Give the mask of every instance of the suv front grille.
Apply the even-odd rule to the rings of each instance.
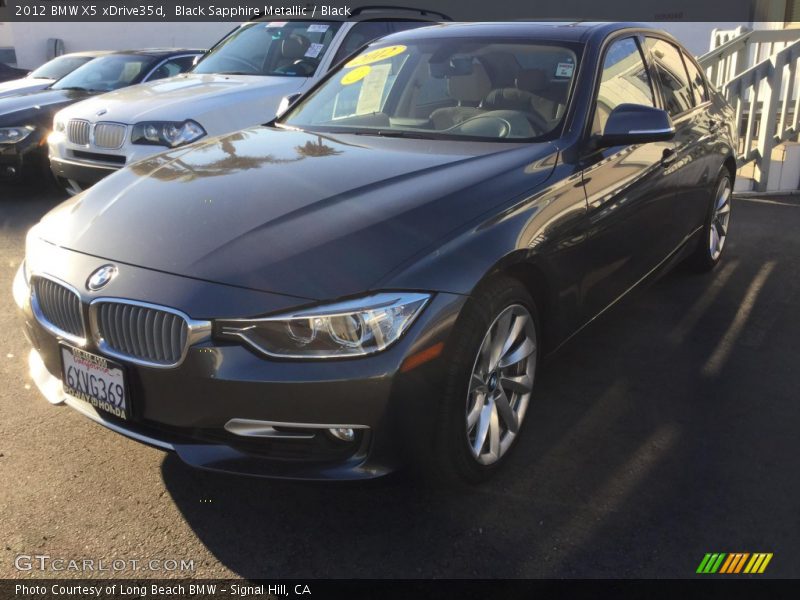
[[[56,330],[57,334],[66,334],[74,338],[83,339],[85,335],[81,302],[78,294],[66,287],[49,279],[36,277],[33,283],[33,291],[34,305],[38,310],[39,319],[44,321],[44,325]]]
[[[96,125],[94,131],[94,143],[98,148],[111,149],[119,149],[123,144],[126,132],[126,127],[120,124],[103,122]]]
[[[67,137],[70,142],[75,144],[85,146],[89,145],[90,137],[90,132],[91,126],[89,121],[76,119],[73,119],[68,122],[66,130],[67,132]]]
[[[100,346],[103,351],[121,358],[131,358],[157,366],[173,366],[180,362],[186,349],[189,336],[189,325],[182,316],[165,310],[129,303],[123,303],[105,300],[93,304],[94,315],[94,325],[101,339]]]

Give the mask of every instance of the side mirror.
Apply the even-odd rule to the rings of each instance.
[[[302,96],[302,92],[298,92],[283,97],[279,104],[276,112],[277,116],[281,116],[284,113]]]
[[[628,145],[671,140],[676,130],[669,115],[665,110],[643,105],[625,103],[619,105],[613,109],[607,120],[602,134],[595,141],[595,147],[605,147],[621,145]]]

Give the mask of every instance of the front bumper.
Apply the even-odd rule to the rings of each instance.
[[[113,359],[124,364],[132,403],[132,417],[126,421],[97,411],[84,401],[66,395],[61,386],[60,339],[36,319],[31,308],[30,295],[16,293],[25,321],[25,332],[33,347],[29,360],[31,376],[44,396],[53,403],[63,402],[102,425],[138,441],[167,450],[174,450],[184,462],[199,468],[259,476],[305,479],[356,479],[377,477],[391,471],[412,455],[416,457],[433,441],[433,404],[440,395],[441,356],[403,373],[405,359],[435,345],[444,344],[465,298],[461,296],[438,293],[403,338],[389,350],[369,357],[334,361],[277,361],[264,358],[239,345],[212,340],[191,347],[184,361],[175,368],[157,369]],[[208,319],[208,299],[218,302],[219,317],[230,317],[234,310],[242,310],[241,317],[253,313],[251,307],[259,303],[271,310],[280,303],[299,302],[294,299],[183,278],[120,264],[120,273],[102,295],[130,298],[178,308],[194,318]],[[54,248],[57,253],[69,253],[75,273],[90,273],[105,261]],[[230,421],[258,422],[255,429],[306,434],[301,437],[246,436],[247,427],[230,427]],[[327,434],[326,427],[355,426],[355,441],[343,442]],[[136,290],[164,290],[160,296],[137,297],[123,283],[134,281]],[[83,284],[69,270],[54,275],[84,292]],[[97,354],[103,354],[89,341],[84,349]],[[88,292],[80,299],[89,303],[92,294]],[[58,259],[51,264],[66,264]]]
[[[97,148],[91,145],[83,146],[71,143],[63,133],[52,132],[47,140],[51,170],[56,177],[77,182],[83,187],[88,187],[96,183],[119,169],[160,152],[168,151],[168,148],[157,146],[131,144],[126,133],[126,140],[122,147],[114,149]]]

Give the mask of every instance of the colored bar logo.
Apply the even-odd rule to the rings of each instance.
[[[707,553],[697,568],[696,573],[701,574],[763,574],[767,566],[773,557],[773,553]]]

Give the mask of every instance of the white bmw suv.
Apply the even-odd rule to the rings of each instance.
[[[53,130],[48,139],[50,163],[54,176],[69,193],[76,193],[123,167],[162,151],[191,143],[207,136],[216,136],[267,122],[273,119],[287,101],[311,87],[333,66],[368,42],[393,32],[447,20],[444,15],[414,9],[394,8],[371,8],[353,12],[353,21],[271,21],[260,19],[241,25],[213,46],[188,73],[160,81],[138,85],[92,98],[64,109],[55,115]],[[100,123],[125,127],[124,135],[114,138],[113,145],[92,134]]]

